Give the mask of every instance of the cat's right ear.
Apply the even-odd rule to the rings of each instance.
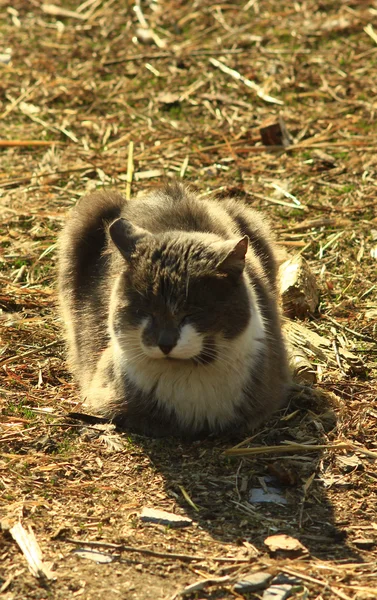
[[[141,239],[151,235],[147,230],[134,225],[122,217],[112,222],[109,228],[110,237],[125,259],[129,260],[137,244]]]

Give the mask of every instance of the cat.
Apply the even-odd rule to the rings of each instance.
[[[177,182],[127,201],[116,191],[98,191],[85,196],[71,212],[59,239],[59,296],[62,318],[65,324],[70,367],[87,403],[94,411],[127,430],[155,437],[171,435],[193,438],[221,432],[236,433],[254,429],[285,403],[290,380],[277,300],[277,266],[271,233],[263,217],[240,201],[232,199],[202,199],[188,187]]]

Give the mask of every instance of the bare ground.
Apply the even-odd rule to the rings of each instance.
[[[0,594],[4,599],[87,598],[167,599],[201,579],[215,580],[186,598],[262,598],[263,591],[243,595],[234,589],[234,582],[253,571],[296,574],[300,582],[290,590],[293,598],[363,600],[377,598],[376,432],[376,402],[377,128],[376,124],[377,6],[375,1],[284,2],[276,0],[214,2],[141,2],[141,15],[131,3],[115,0],[63,1],[56,11],[38,1],[0,2],[0,98],[0,307],[1,311],[0,400],[1,404],[0,501],[3,531],[0,535]],[[316,393],[297,398],[245,446],[274,446],[286,441],[326,446],[323,450],[235,457],[224,455],[233,440],[208,440],[190,445],[131,436],[112,438],[63,415],[80,408],[79,399],[65,367],[60,327],[55,306],[55,241],[67,210],[84,192],[107,185],[132,194],[161,182],[162,176],[176,176],[195,184],[204,195],[214,189],[241,197],[270,217],[282,248],[303,253],[317,277],[321,293],[319,309],[306,324],[333,341],[335,364],[318,364]],[[19,519],[26,530],[31,526],[47,563],[51,561],[57,580],[34,577],[8,529]],[[284,487],[287,505],[248,504],[249,491],[271,472]],[[141,522],[138,516],[143,505],[191,516],[194,525],[180,530]],[[308,550],[297,557],[270,554],[263,540],[278,532],[297,537]],[[260,129],[264,121],[282,115],[291,138],[288,145],[263,146]],[[365,364],[358,372],[347,371],[336,349],[350,348]],[[104,565],[73,552],[79,548],[101,551]],[[144,18],[153,33],[138,32]],[[6,65],[7,47],[12,49],[12,60]],[[349,448],[333,449],[339,442],[349,443]],[[234,71],[259,87],[240,80]]]

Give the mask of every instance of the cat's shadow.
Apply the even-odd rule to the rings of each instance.
[[[235,543],[241,546],[248,542],[263,552],[267,551],[263,541],[267,536],[278,533],[284,533],[299,539],[309,552],[310,556],[325,560],[334,560],[362,562],[362,557],[347,543],[347,534],[326,490],[328,486],[336,484],[332,469],[333,456],[325,455],[320,451],[277,454],[273,452],[254,456],[228,456],[225,451],[243,439],[213,438],[189,443],[169,438],[155,440],[128,434],[128,440],[147,454],[153,466],[162,476],[166,493],[182,507],[181,513],[189,516],[214,539],[226,543]],[[249,446],[275,446],[287,441],[317,444],[326,444],[336,426],[335,412],[323,397],[311,394],[304,398],[294,398],[289,407],[257,433]],[[251,492],[262,495],[268,486],[276,487],[281,499],[276,502],[255,503],[251,501]],[[162,508],[152,494],[144,500],[147,507]]]

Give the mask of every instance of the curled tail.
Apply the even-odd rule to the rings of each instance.
[[[107,224],[120,216],[125,200],[119,193],[100,191],[87,195],[71,210],[59,239],[59,278],[58,282],[60,311],[64,323],[70,366],[79,383],[83,386],[87,377],[91,378],[97,360],[97,356],[107,345],[107,310],[101,290],[106,273]]]
[[[59,289],[69,290],[74,293],[81,287],[82,288],[88,280],[95,276],[103,253],[107,245],[107,239],[106,224],[120,216],[125,201],[121,194],[113,192],[98,191],[85,196],[71,211],[60,237],[59,254],[60,271],[59,276]]]

